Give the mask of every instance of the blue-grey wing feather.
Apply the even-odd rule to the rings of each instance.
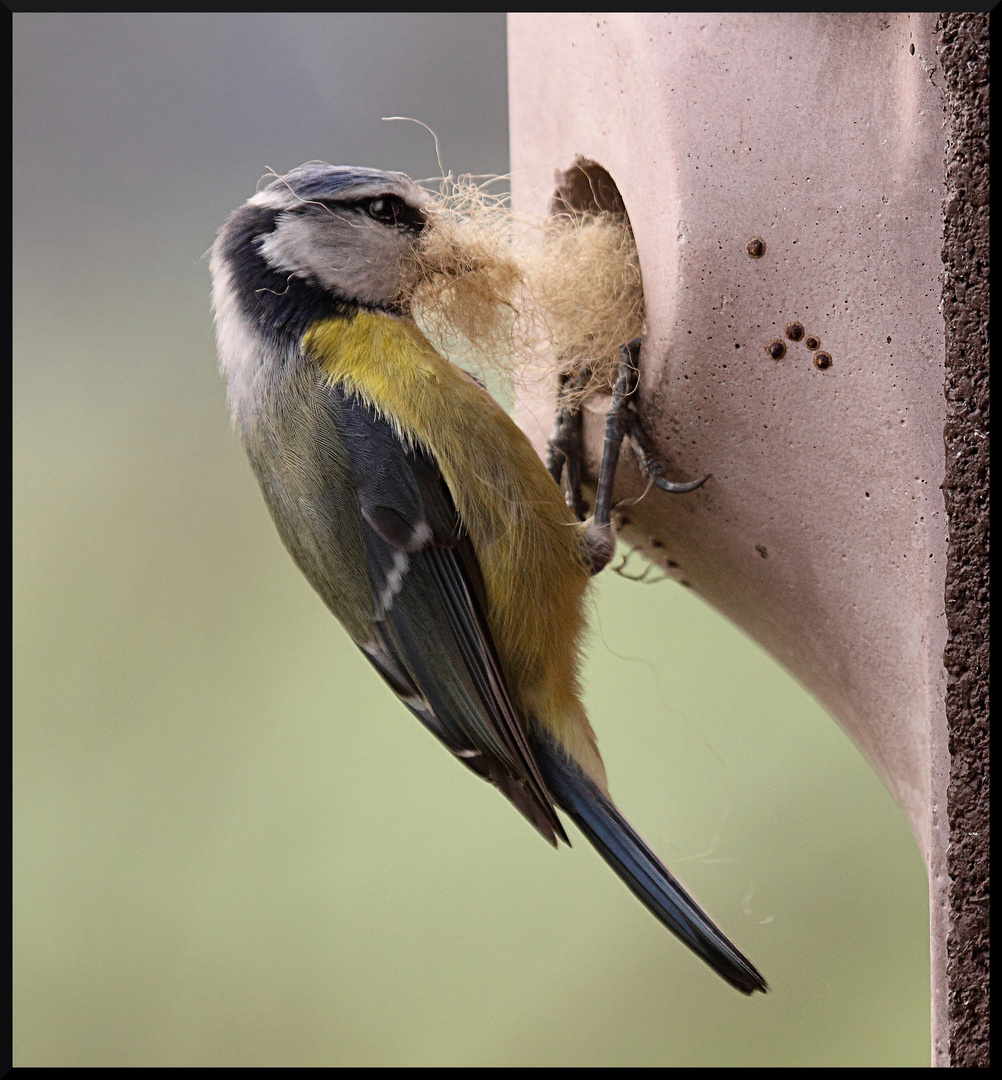
[[[373,664],[418,717],[471,769],[496,784],[551,843],[566,837],[528,742],[523,722],[512,699],[486,615],[486,592],[476,554],[437,464],[423,447],[405,445],[391,425],[361,401],[342,394],[337,409],[341,436],[348,453],[363,523],[363,533],[371,580],[378,644],[365,650]]]

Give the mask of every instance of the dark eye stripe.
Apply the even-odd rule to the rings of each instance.
[[[382,195],[351,202],[332,199],[314,198],[304,201],[304,207],[321,206],[331,212],[337,213],[352,210],[363,213],[384,225],[417,233],[424,229],[426,221],[423,211],[409,205],[397,195],[391,194]]]

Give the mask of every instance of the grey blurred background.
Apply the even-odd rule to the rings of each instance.
[[[26,1066],[928,1065],[927,901],[923,865],[902,817],[858,753],[812,700],[760,650],[680,586],[601,575],[586,675],[587,700],[620,805],[769,979],[773,993],[748,1001],[728,988],[654,922],[575,833],[575,848],[553,853],[499,795],[454,763],[383,687],[282,551],[230,425],[215,364],[205,254],[217,228],[270,167],[282,172],[311,158],[436,175],[434,144],[424,129],[379,118],[412,115],[438,132],[446,169],[504,174],[508,161],[504,16],[378,13],[336,15],[14,14],[14,281],[15,649],[14,1064]]]

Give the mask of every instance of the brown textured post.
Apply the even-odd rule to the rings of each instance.
[[[989,437],[988,360],[989,274],[989,15],[945,12],[941,17],[939,59],[942,70],[947,121],[946,187],[943,254],[943,313],[946,325],[946,501],[949,531],[946,591],[948,637],[945,658],[947,672],[946,707],[951,755],[948,803],[950,838],[948,869],[950,879],[947,954],[950,1064],[959,1067],[987,1067],[989,1018],[989,804],[988,710],[989,706]]]
[[[517,209],[544,215],[555,197],[573,208],[625,206],[638,243],[648,316],[640,386],[643,419],[677,480],[712,473],[704,489],[683,497],[654,494],[633,508],[628,539],[674,572],[767,648],[820,700],[866,755],[908,818],[929,872],[934,1064],[981,1064],[987,1015],[985,748],[987,713],[987,17],[897,13],[882,15],[527,14],[509,17],[513,193]],[[541,450],[552,424],[553,387],[540,383],[517,401],[519,420]],[[585,420],[585,439],[597,464],[604,419],[598,409]],[[622,466],[616,491],[623,496],[640,494],[636,469]]]

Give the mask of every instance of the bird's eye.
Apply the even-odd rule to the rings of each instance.
[[[402,200],[391,196],[384,196],[368,200],[367,211],[372,218],[390,226],[396,224],[402,208]]]
[[[367,213],[375,220],[385,225],[409,230],[415,232],[420,232],[425,223],[424,217],[420,210],[408,205],[398,196],[390,195],[385,195],[368,200],[364,205]]]

